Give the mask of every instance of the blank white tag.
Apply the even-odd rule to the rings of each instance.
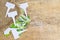
[[[23,9],[25,11],[26,17],[27,15],[26,8],[28,7],[28,3],[21,3],[23,4],[19,4],[19,7]]]
[[[8,2],[7,2],[5,6],[8,8],[5,16],[6,17],[8,13],[11,8],[13,9],[15,6],[15,4]]]
[[[4,34],[9,34],[9,33],[11,29],[9,28],[7,28],[4,32]]]
[[[15,4],[8,2],[7,2],[5,6],[9,8],[14,8],[15,6]]]
[[[14,12],[9,12],[8,15],[8,17],[12,17],[12,18],[15,25],[15,16],[17,15],[17,11],[12,11]]]
[[[12,33],[15,40],[18,38],[19,38],[19,33],[18,35],[17,29],[13,28],[11,28]]]
[[[24,32],[28,30],[23,30],[19,32],[18,33],[17,29],[13,28],[11,28],[12,33],[15,40],[20,37],[19,36],[19,35]]]

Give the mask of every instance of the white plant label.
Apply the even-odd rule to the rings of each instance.
[[[7,33],[8,35],[10,31],[11,31],[15,40],[20,37],[19,36],[19,35],[24,32],[28,30],[24,30],[19,32],[18,33],[17,28],[7,28],[4,32],[5,36]]]
[[[18,6],[23,9],[25,12],[26,17],[27,15],[27,11],[26,10],[28,6],[28,3],[23,3]]]
[[[10,28],[7,28],[4,32],[4,34],[9,34],[10,30]]]
[[[7,2],[5,6],[8,8],[5,16],[6,17],[8,13],[11,8],[13,9],[15,6],[13,3]]]
[[[8,13],[8,17],[11,17],[13,20],[14,24],[16,24],[15,21],[15,16],[17,15],[17,11],[13,11],[13,12]]]

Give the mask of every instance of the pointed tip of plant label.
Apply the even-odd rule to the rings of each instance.
[[[19,7],[23,9],[28,7],[28,3],[23,3],[18,5],[20,6]]]
[[[5,6],[9,8],[14,8],[15,6],[15,4],[8,2],[7,1]]]

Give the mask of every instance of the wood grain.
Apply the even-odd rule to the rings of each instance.
[[[17,1],[16,0],[14,1],[15,0],[11,1],[12,3],[16,4],[17,3],[17,4],[23,3],[23,2],[28,2],[29,3],[29,6],[27,10],[28,11],[28,14],[30,16],[31,20],[30,24],[29,24],[27,29],[29,29],[27,30],[28,31],[22,34],[19,39],[16,40],[60,40],[60,0],[26,0],[24,1],[24,0],[18,0]],[[10,1],[10,0],[2,0],[0,1],[0,40],[14,40],[13,37],[12,33],[8,37],[6,37],[4,35],[3,32],[9,26],[10,23],[10,20],[12,22],[11,18],[8,18],[8,17],[7,18],[4,17],[5,14],[7,9],[5,6],[5,4],[7,1]],[[17,5],[16,9],[13,10],[17,10],[19,15],[21,14],[18,7],[18,5]],[[6,25],[6,26],[2,26],[2,25]],[[17,17],[18,18],[18,16]],[[7,24],[7,25],[6,24]],[[3,28],[2,28],[3,27]]]

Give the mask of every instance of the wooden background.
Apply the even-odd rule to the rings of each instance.
[[[29,4],[29,6],[27,10],[28,12],[29,17],[30,15],[31,20],[30,25],[29,23],[27,30],[28,28],[27,32],[23,33],[20,37],[20,38],[16,40],[60,40],[60,0],[0,0],[0,40],[14,40],[13,37],[12,33],[10,33],[12,34],[7,37],[6,38],[3,34],[4,30],[6,30],[7,26],[8,28],[9,26],[12,22],[12,19],[7,17],[6,19],[5,17],[6,11],[7,9],[5,5],[6,2],[8,1],[13,3],[16,4],[16,8],[12,10],[11,8],[12,12],[13,10],[17,10],[18,12],[18,14],[21,14],[19,10],[21,9],[19,9],[17,4],[24,3],[24,2],[28,2]],[[18,18],[19,15],[16,17]]]

